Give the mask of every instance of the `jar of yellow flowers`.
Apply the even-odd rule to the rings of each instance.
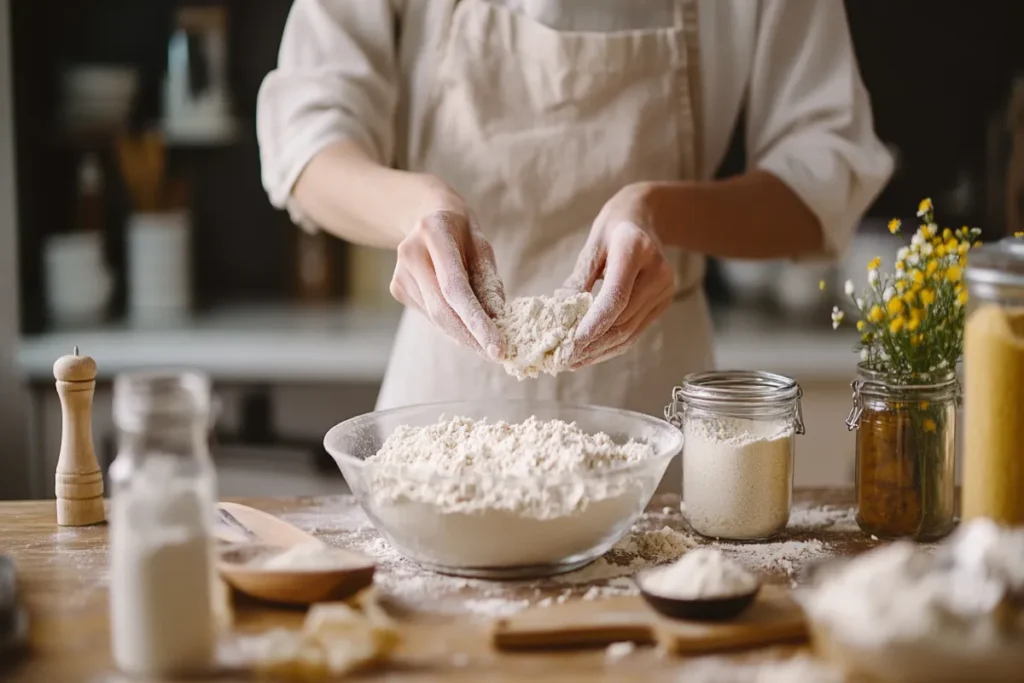
[[[860,333],[858,375],[853,384],[853,406],[846,425],[857,430],[856,469],[857,523],[864,532],[883,538],[937,539],[949,534],[955,523],[955,431],[961,391],[955,368],[962,354],[966,293],[961,278],[967,255],[981,233],[977,228],[940,229],[935,222],[932,202],[925,198],[917,213],[922,222],[909,244],[898,249],[892,273],[883,273],[880,257],[868,263],[869,285],[859,296],[849,281],[845,290],[857,315],[856,327]],[[843,309],[833,308],[833,328],[837,328],[846,319]],[[890,233],[901,236],[901,222],[895,219],[889,223]]]

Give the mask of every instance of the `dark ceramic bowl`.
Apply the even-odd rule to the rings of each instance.
[[[683,599],[665,596],[646,590],[645,585],[646,571],[636,576],[636,583],[645,602],[662,615],[672,619],[698,621],[726,621],[736,618],[752,606],[760,590],[760,584],[752,591],[737,595],[717,598]]]

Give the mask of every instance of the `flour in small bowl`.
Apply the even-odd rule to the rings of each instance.
[[[593,296],[588,292],[579,292],[566,297],[548,296],[520,297],[506,303],[501,314],[494,321],[506,341],[506,356],[503,363],[506,372],[520,380],[538,377],[542,372],[553,376],[568,369],[570,362],[570,346],[577,327],[593,303]]]
[[[701,548],[686,552],[676,563],[652,571],[643,577],[643,590],[664,597],[683,600],[699,600],[732,597],[752,593],[758,586],[758,579],[738,562],[727,557],[720,550]]]
[[[457,417],[421,427],[399,426],[374,456],[367,458],[367,505],[387,536],[416,560],[449,568],[498,567],[545,565],[607,549],[624,534],[643,510],[664,471],[663,463],[623,470],[624,466],[640,463],[654,456],[651,445],[634,441],[618,443],[605,433],[586,434],[575,423],[531,418],[515,424]]]

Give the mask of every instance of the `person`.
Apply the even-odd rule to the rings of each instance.
[[[613,406],[659,415],[684,374],[713,367],[712,330],[702,286],[705,256],[752,259],[830,258],[842,253],[863,213],[889,178],[893,162],[874,132],[869,98],[859,75],[842,0],[295,0],[284,30],[277,68],[267,75],[259,91],[257,123],[263,182],[274,206],[288,209],[297,224],[364,245],[398,250],[391,292],[405,307],[378,401],[378,409],[425,402],[521,397]],[[505,297],[547,294],[566,289],[592,289],[595,302],[578,327],[572,345],[573,372],[518,382],[496,362],[505,351],[493,318]],[[729,179],[712,179],[740,119],[745,130],[747,172]]]

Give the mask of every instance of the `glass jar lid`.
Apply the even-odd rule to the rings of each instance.
[[[1008,237],[996,242],[983,245],[968,252],[967,266],[964,273],[968,284],[1001,285],[1015,287],[1024,286],[1024,239]]]
[[[727,412],[739,411],[744,412],[762,409],[783,409],[796,405],[795,425],[798,434],[804,434],[801,403],[802,391],[797,381],[782,375],[761,371],[710,371],[688,374],[683,380],[681,386],[675,387],[672,394],[673,403],[665,409],[666,420],[679,427],[682,421],[678,411],[679,404],[684,403],[703,408]]]

